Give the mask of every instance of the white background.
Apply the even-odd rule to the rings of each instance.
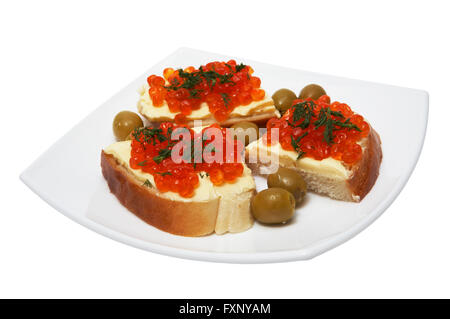
[[[60,297],[233,298],[400,297],[450,297],[450,234],[449,143],[450,27],[449,8],[444,1],[177,1],[3,1],[0,5],[0,128],[2,137],[0,187],[0,297]],[[183,260],[154,254],[124,245],[97,234],[71,221],[49,206],[19,181],[18,176],[33,160],[86,115],[148,68],[181,46],[196,48],[294,68],[427,90],[430,95],[430,118],[423,153],[409,182],[393,205],[371,226],[349,242],[310,261],[259,265],[232,265]]]

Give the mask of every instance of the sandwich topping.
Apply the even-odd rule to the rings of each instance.
[[[161,192],[171,191],[177,193],[181,196],[188,198],[193,196],[196,189],[199,185],[199,178],[209,177],[212,183],[217,186],[226,183],[232,183],[243,174],[244,167],[239,157],[244,146],[237,140],[226,135],[226,129],[216,124],[203,128],[200,132],[196,132],[186,126],[167,122],[161,124],[159,128],[152,128],[142,127],[134,130],[132,134],[130,167],[153,175],[156,188]]]
[[[178,114],[175,117],[175,122],[182,125],[186,120],[186,116],[190,115],[192,111],[200,108],[202,103],[206,103],[215,119],[220,122],[226,120],[231,112],[238,106],[243,105],[248,105],[254,101],[260,101],[264,99],[265,95],[265,91],[260,88],[261,82],[260,78],[252,76],[253,70],[250,66],[242,64],[237,64],[235,60],[231,60],[227,62],[212,62],[201,66],[197,69],[191,66],[185,69],[181,69],[175,70],[171,68],[166,68],[163,72],[163,77],[155,75],[149,76],[147,80],[150,88],[148,92],[154,107],[160,107],[167,103],[170,112]]]
[[[358,142],[369,134],[370,130],[370,126],[361,115],[354,113],[348,105],[344,103],[336,102],[330,103],[330,99],[328,95],[323,95],[315,101],[310,98],[294,100],[291,108],[287,110],[281,118],[272,118],[267,123],[267,132],[262,141],[267,145],[275,144],[279,142],[283,149],[298,152],[298,158],[305,157],[309,157],[318,160],[322,160],[330,157],[350,165],[356,163],[361,159],[363,151]],[[279,129],[279,137],[278,141],[271,141],[271,129]]]

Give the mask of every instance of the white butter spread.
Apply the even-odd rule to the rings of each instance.
[[[156,121],[169,120],[173,120],[178,113],[174,113],[170,112],[167,102],[165,100],[163,105],[159,107],[154,106],[148,92],[149,87],[147,83],[139,90],[140,98],[137,105],[139,112],[148,118]],[[262,113],[271,113],[278,114],[271,98],[266,96],[262,101],[254,101],[245,106],[237,106],[229,115],[230,118],[235,117],[241,117],[250,115],[254,115]],[[206,103],[202,103],[199,109],[193,110],[191,114],[187,116],[187,120],[204,119],[209,118],[212,116]]]
[[[301,169],[323,175],[332,175],[333,177],[337,177],[347,179],[350,173],[350,171],[346,169],[342,162],[334,159],[330,157],[322,160],[318,160],[308,157],[303,157],[297,160],[298,153],[292,151],[283,149],[279,143],[269,146],[263,144],[262,139],[260,139],[249,144],[247,147],[247,152],[256,152],[261,149],[272,155],[278,156],[280,162],[284,159],[288,159],[292,164]]]

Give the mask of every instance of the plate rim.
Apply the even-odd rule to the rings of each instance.
[[[346,242],[364,230],[383,214],[398,196],[409,180],[416,166],[422,152],[428,126],[429,108],[429,96],[428,91],[368,81],[284,67],[262,62],[257,63],[303,72],[342,79],[392,87],[416,91],[424,94],[425,100],[424,108],[425,116],[422,122],[420,147],[418,147],[415,156],[407,170],[407,176],[397,182],[387,197],[365,218],[350,227],[347,231],[329,236],[303,248],[280,251],[231,253],[225,252],[211,252],[172,247],[145,241],[127,235],[91,220],[84,215],[73,214],[68,210],[60,206],[48,196],[38,189],[29,173],[44,154],[55,148],[64,137],[116,95],[114,95],[92,111],[63,135],[31,163],[19,176],[20,180],[45,202],[68,218],[89,229],[101,235],[130,246],[162,255],[192,260],[214,262],[242,264],[268,263],[287,262],[311,259]],[[159,63],[183,50],[187,50],[216,55],[222,55],[217,53],[183,47],[178,49],[157,63]],[[135,78],[118,92],[123,90],[136,80]]]

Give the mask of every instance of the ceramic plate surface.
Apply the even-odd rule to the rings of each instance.
[[[189,238],[168,234],[144,223],[123,207],[109,190],[100,170],[100,150],[114,142],[111,125],[116,112],[127,109],[137,112],[138,90],[150,74],[162,74],[163,69],[168,66],[174,67],[197,66],[215,60],[227,60],[231,57],[184,48],[177,51],[150,69],[98,108],[39,157],[21,176],[22,181],[53,207],[71,219],[99,233],[124,243],[153,252],[178,257],[219,262],[250,263],[276,262],[308,259],[318,255],[350,239],[368,226],[388,208],[404,186],[412,172],[419,157],[425,136],[428,113],[428,94],[422,91],[296,70],[235,58],[239,62],[250,64],[255,70],[255,75],[262,79],[262,86],[270,95],[279,88],[286,87],[298,91],[308,83],[318,83],[324,87],[333,100],[345,102],[356,112],[364,115],[380,135],[382,141],[383,159],[378,180],[371,191],[361,203],[347,203],[308,193],[306,204],[299,209],[293,221],[283,227],[268,227],[256,223],[251,230],[238,234],[214,235],[197,238]],[[262,178],[256,178],[258,191],[266,188],[266,181]]]

